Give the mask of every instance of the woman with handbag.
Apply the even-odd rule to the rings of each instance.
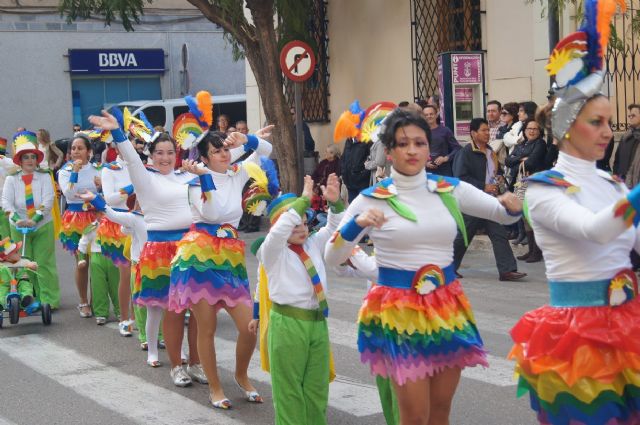
[[[511,176],[515,177],[514,193],[523,201],[527,185],[526,178],[530,175],[534,173],[545,169],[546,145],[544,138],[544,131],[534,119],[528,119],[523,124],[524,141],[515,147],[513,151],[505,161],[506,166],[509,167]],[[542,260],[542,254],[535,242],[533,231],[526,220],[522,219],[519,223],[523,235],[526,235],[529,250],[526,254],[516,257],[520,260],[525,260],[529,263],[538,262]]]

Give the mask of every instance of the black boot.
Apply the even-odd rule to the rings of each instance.
[[[526,232],[525,234],[524,224],[522,220],[521,220],[517,222],[518,232],[518,236],[515,241],[512,242],[513,245],[526,244],[522,242],[526,239]]]
[[[515,257],[519,260],[528,260],[528,258],[532,255],[532,251],[534,244],[529,243],[528,246],[528,252],[522,255]],[[533,236],[532,237],[533,232],[526,232],[527,239],[530,241],[532,240]]]
[[[535,241],[535,237],[533,233],[534,232],[530,232],[529,239],[529,246],[531,254],[529,256],[526,261],[528,263],[534,263],[542,261],[543,259],[542,253],[540,249],[537,245]]]

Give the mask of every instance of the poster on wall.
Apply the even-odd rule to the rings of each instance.
[[[438,72],[438,78],[439,100],[439,111],[440,117],[443,123],[446,122],[445,109],[445,105],[444,82],[444,73],[442,57],[443,56],[439,55],[437,64]]]
[[[452,84],[478,84],[482,83],[482,59],[481,54],[475,54],[472,53],[468,54],[451,54],[451,66]]]

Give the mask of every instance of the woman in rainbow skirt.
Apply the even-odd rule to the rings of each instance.
[[[429,126],[423,118],[412,112],[397,109],[385,119],[380,137],[393,162],[391,177],[362,192],[348,208],[339,228],[327,245],[325,255],[327,266],[339,266],[350,256],[355,245],[367,233],[376,248],[376,260],[379,270],[377,284],[368,291],[359,314],[358,346],[363,363],[367,363],[374,375],[391,378],[397,397],[402,424],[446,424],[462,368],[479,365],[488,366],[483,344],[474,321],[470,305],[455,274],[453,264],[453,242],[459,230],[466,236],[462,213],[484,218],[506,224],[516,222],[521,215],[521,204],[513,194],[503,195],[497,199],[458,179],[425,173],[426,162],[429,158]]]
[[[89,203],[85,202],[77,196],[87,190],[97,192],[100,185],[100,166],[89,162],[92,155],[91,141],[83,134],[76,134],[72,140],[70,147],[70,161],[58,171],[58,182],[67,203],[67,208],[62,217],[62,223],[59,237],[64,249],[77,256],[79,241],[84,231],[96,218],[96,213]],[[77,306],[81,317],[91,317],[92,313],[88,299],[88,266],[85,262],[84,265],[76,265],[75,274],[75,280],[81,303]]]
[[[144,213],[144,219],[147,226],[148,238],[141,252],[132,297],[135,303],[147,307],[148,364],[156,368],[159,364],[157,356],[157,334],[164,310],[163,328],[167,351],[171,365],[170,375],[176,386],[191,386],[192,379],[182,365],[181,355],[184,332],[184,313],[178,314],[166,310],[168,301],[169,277],[171,260],[175,254],[177,243],[187,231],[191,223],[187,181],[194,177],[188,174],[174,171],[176,159],[176,144],[168,134],[161,134],[154,139],[149,146],[153,167],[145,167],[135,149],[119,127],[118,120],[112,115],[103,110],[103,117],[91,116],[90,122],[104,131],[110,130],[114,140],[118,145],[119,154],[126,163],[130,178],[136,190],[137,199]],[[197,371],[199,367],[195,336],[196,320],[189,320],[189,364]]]
[[[544,257],[550,292],[550,303],[525,314],[510,332],[515,344],[509,356],[517,361],[518,395],[529,392],[531,404],[541,424],[565,425],[596,424],[640,424],[640,302],[637,298],[637,277],[631,269],[629,251],[640,249],[637,227],[640,217],[640,186],[628,192],[624,184],[596,168],[596,161],[602,159],[612,134],[610,123],[612,105],[600,92],[604,76],[602,55],[609,39],[609,23],[618,3],[624,8],[624,1],[585,1],[586,22],[580,29],[560,42],[552,54],[547,68],[556,78],[556,100],[552,113],[552,129],[560,150],[555,168],[530,176],[525,201],[529,219]],[[574,58],[573,63],[568,63],[563,58]]]
[[[238,332],[235,379],[248,401],[261,403],[262,399],[250,381],[247,373],[250,360],[255,348],[256,336],[247,329],[252,317],[253,303],[251,297],[244,256],[245,243],[238,238],[237,226],[243,214],[243,207],[259,216],[265,208],[269,194],[264,186],[259,190],[256,182],[249,191],[249,199],[243,199],[243,188],[251,177],[266,182],[266,177],[256,162],[260,162],[259,155],[268,156],[272,152],[271,144],[253,135],[246,135],[236,132],[228,136],[224,133],[207,130],[197,146],[201,160],[207,168],[198,166],[192,161],[183,162],[184,169],[200,177],[192,182],[190,190],[194,225],[178,244],[178,249],[172,265],[169,295],[169,309],[178,312],[190,309],[198,321],[198,348],[204,371],[208,379],[212,407],[223,409],[231,409],[231,403],[226,397],[218,378],[214,341],[218,310],[224,307],[235,322]],[[253,152],[245,162],[231,166],[231,148],[239,148],[244,152]],[[262,136],[270,127],[258,132]]]

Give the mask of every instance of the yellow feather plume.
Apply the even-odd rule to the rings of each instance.
[[[266,192],[268,184],[268,180],[266,174],[259,165],[250,161],[246,161],[242,164],[248,174],[254,181],[253,185],[257,186],[264,189]]]

